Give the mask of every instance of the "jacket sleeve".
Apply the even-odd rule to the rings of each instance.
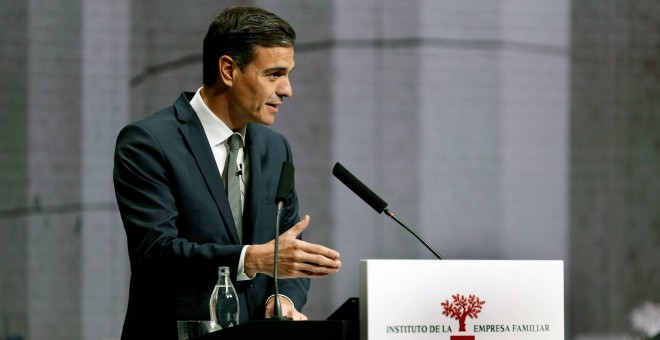
[[[144,126],[135,123],[123,128],[118,137],[115,152],[113,176],[117,201],[127,237],[129,254],[133,272],[145,271],[165,275],[169,278],[181,280],[185,277],[190,282],[213,282],[216,277],[217,266],[229,266],[232,273],[236,273],[242,246],[210,242],[206,243],[195,243],[181,237],[181,228],[195,230],[200,222],[193,216],[182,216],[179,207],[182,203],[173,192],[176,188],[175,176],[181,175],[173,173],[172,160],[167,157],[161,142]]]

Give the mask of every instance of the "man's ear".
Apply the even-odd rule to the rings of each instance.
[[[219,80],[224,84],[230,87],[233,83],[235,71],[237,71],[238,65],[228,56],[224,55],[218,60],[219,74]]]

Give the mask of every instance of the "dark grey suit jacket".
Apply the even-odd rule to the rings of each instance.
[[[189,103],[194,93],[182,93],[174,105],[123,128],[118,137],[115,152],[114,175],[115,192],[125,230],[127,235],[131,272],[128,308],[122,335],[123,339],[151,338],[156,339],[177,339],[176,320],[210,320],[208,304],[219,266],[229,266],[239,295],[241,323],[264,317],[266,298],[272,294],[272,278],[259,274],[251,281],[236,282],[237,266],[243,245],[239,241],[224,186],[202,125]],[[290,147],[283,136],[262,125],[247,124],[246,147],[249,158],[250,176],[244,209],[243,228],[245,244],[260,244],[273,240],[276,217],[275,196],[283,161],[293,162]],[[280,280],[280,293],[289,296],[299,311],[305,303],[309,279]],[[282,233],[299,221],[297,196],[293,189],[282,214]]]

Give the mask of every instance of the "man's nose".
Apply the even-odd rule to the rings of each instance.
[[[282,81],[281,85],[278,87],[277,91],[277,95],[280,97],[291,97],[293,94],[292,86],[291,85],[289,77],[285,77]]]

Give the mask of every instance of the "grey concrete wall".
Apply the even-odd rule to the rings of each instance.
[[[80,330],[82,339],[115,338],[122,326],[125,314],[125,302],[128,296],[126,288],[130,273],[127,264],[126,240],[121,221],[117,213],[112,180],[113,159],[114,143],[118,131],[129,120],[130,100],[130,64],[131,2],[127,0],[116,0],[111,2],[103,0],[85,0],[82,7],[81,40],[82,45],[81,106],[81,147],[80,184],[83,209],[81,213],[80,250]]]
[[[660,8],[660,3],[652,1],[575,1],[572,7],[572,27],[571,134],[570,201],[571,241],[570,322],[574,335],[630,333],[630,313],[647,301],[660,303],[660,187]]]
[[[501,83],[502,72],[498,58],[504,46],[498,44],[500,37],[502,2],[478,1],[462,7],[456,1],[450,4],[461,8],[453,11],[442,3],[427,1],[421,13],[422,36],[424,40],[422,65],[419,70],[421,86],[420,100],[422,104],[419,112],[422,129],[420,144],[422,215],[421,225],[446,258],[500,258],[503,204],[499,199],[501,191],[500,177],[504,170],[501,158]]]
[[[30,1],[28,9],[28,31],[29,35],[28,54],[28,108],[26,113],[28,118],[28,202],[31,211],[27,218],[27,269],[26,292],[28,324],[26,334],[30,339],[47,338],[81,338],[81,327],[80,291],[82,287],[81,276],[81,232],[83,227],[81,217],[81,137],[82,132],[81,113],[81,40],[80,27],[82,20],[81,1]]]
[[[27,216],[28,151],[27,84],[28,26],[27,16],[28,8],[26,1],[0,1],[0,44],[3,48],[0,54],[0,206],[0,301],[0,336],[12,334],[25,334],[28,313],[26,292],[27,272]]]
[[[260,0],[250,2],[272,10],[291,22],[298,32],[293,98],[286,100],[274,127],[288,136],[293,149],[301,211],[313,217],[305,238],[340,250],[345,268],[333,277],[314,281],[305,313],[312,319],[324,319],[349,297],[358,295],[358,261],[367,258],[432,258],[425,248],[392,221],[376,213],[330,175],[333,164],[339,161],[390,203],[389,207],[448,259],[562,259],[566,261],[568,338],[616,335],[632,338],[629,311],[644,300],[660,300],[658,216],[658,80],[658,4],[650,1],[537,1],[525,0],[431,1],[350,0],[296,1]],[[118,339],[127,301],[129,271],[124,235],[114,199],[111,177],[113,141],[121,125],[171,104],[182,91],[195,91],[201,84],[201,41],[213,16],[233,1],[173,1],[34,0],[1,2],[0,7],[0,107],[0,339],[14,334],[29,339]]]

